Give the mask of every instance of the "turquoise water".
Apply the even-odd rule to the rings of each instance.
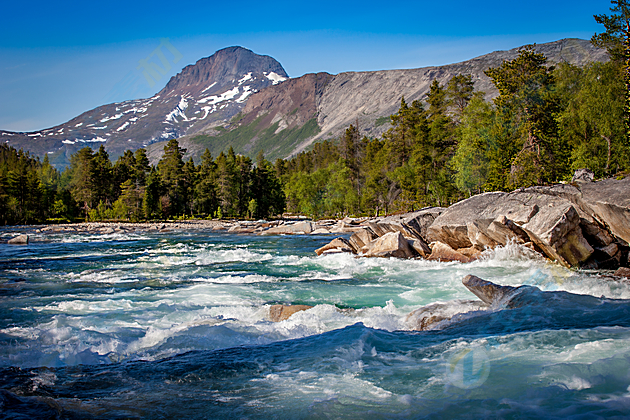
[[[486,253],[481,260],[469,264],[357,258],[344,254],[317,256],[312,251],[330,241],[331,236],[239,236],[209,232],[178,231],[161,233],[92,234],[32,233],[29,246],[0,245],[0,412],[8,418],[568,418],[628,417],[630,413],[630,302],[630,286],[604,275],[566,270],[513,245]],[[519,308],[493,307],[476,311],[463,301],[475,298],[460,282],[467,273],[504,285],[530,285],[517,298]],[[415,332],[412,311],[431,303],[442,303],[453,320],[440,322],[432,331]],[[269,321],[269,306],[277,304],[310,304],[313,308],[276,323]],[[19,231],[5,228],[0,234],[7,239]]]

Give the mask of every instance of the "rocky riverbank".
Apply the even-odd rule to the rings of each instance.
[[[422,258],[433,260],[469,262],[479,257],[484,250],[513,243],[519,244],[565,266],[592,269],[616,269],[630,266],[630,177],[593,182],[587,177],[569,184],[533,187],[509,192],[491,192],[477,195],[446,208],[430,207],[411,213],[384,217],[313,221],[299,218],[270,221],[195,220],[148,223],[80,223],[31,227],[38,232],[65,232],[109,234],[139,231],[199,230],[222,231],[233,234],[286,235],[299,234],[304,235],[319,234],[342,235],[315,251],[318,255],[343,252],[348,252],[364,257]],[[28,244],[28,237],[23,236],[10,240],[16,244]],[[629,273],[622,269],[620,273]]]
[[[351,252],[368,257],[396,257],[468,262],[478,257],[485,249],[503,246],[511,242],[525,246],[567,267],[578,267],[590,269],[616,269],[620,267],[630,267],[629,255],[630,243],[630,176],[620,180],[610,179],[594,182],[586,180],[567,184],[520,189],[509,193],[494,192],[477,195],[446,208],[428,208],[409,214],[362,221],[357,223],[361,229],[348,239],[336,238],[329,244],[317,250],[318,254],[334,252]]]

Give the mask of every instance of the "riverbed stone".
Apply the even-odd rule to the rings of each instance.
[[[431,254],[431,250],[429,246],[421,239],[415,238],[417,239],[407,239],[408,242],[411,248],[417,252],[420,257],[426,258]]]
[[[630,278],[630,268],[626,267],[621,267],[614,272],[614,276],[628,278]]]
[[[304,305],[286,305],[278,304],[276,305],[272,305],[269,310],[269,319],[273,322],[278,322],[286,320],[290,318],[294,314],[298,312],[307,310],[312,308],[314,306]]]
[[[318,227],[320,228],[317,228],[310,233],[312,235],[317,235],[328,234],[332,233],[327,229],[322,227]]]
[[[488,307],[488,305],[481,301],[475,300],[460,301],[445,303],[434,303],[420,308],[413,311],[406,317],[405,322],[410,330],[419,331],[436,330],[441,322],[450,320],[457,314],[480,310]]]
[[[29,242],[29,236],[26,234],[22,234],[8,240],[8,244],[19,245],[27,245]]]
[[[287,235],[300,234],[310,234],[314,229],[314,223],[310,221],[303,221],[295,223],[281,225],[272,227],[262,233],[264,235],[279,235],[283,234]]]

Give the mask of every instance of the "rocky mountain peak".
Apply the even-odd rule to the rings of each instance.
[[[195,64],[184,67],[181,72],[171,78],[160,94],[185,91],[192,93],[197,93],[195,87],[207,88],[212,82],[217,82],[217,87],[224,86],[234,82],[249,73],[264,75],[273,78],[274,73],[279,78],[285,79],[289,77],[280,63],[270,56],[256,54],[250,50],[239,46],[234,46],[219,50],[211,56],[198,60]]]

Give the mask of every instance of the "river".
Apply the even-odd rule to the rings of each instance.
[[[0,244],[0,413],[8,418],[568,418],[628,417],[630,410],[630,301],[630,285],[603,273],[567,270],[514,245],[485,252],[481,259],[468,264],[356,257],[346,254],[316,256],[313,251],[332,239],[324,235],[268,236],[234,235],[209,231],[134,232],[105,234],[36,232],[31,228],[2,228],[0,234],[5,240],[26,230],[32,237],[28,246]],[[471,311],[465,300],[476,299],[460,282],[468,273],[502,285],[530,285],[518,308],[501,305]],[[429,331],[415,331],[410,312],[436,302],[443,303],[454,317]],[[301,304],[314,306],[280,322],[269,321],[269,307],[275,304]]]

